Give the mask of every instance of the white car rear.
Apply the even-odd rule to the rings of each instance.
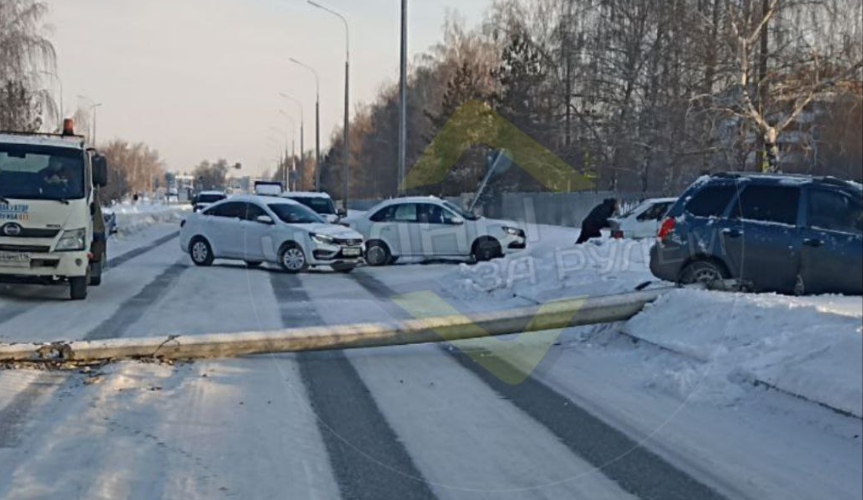
[[[279,264],[285,271],[293,273],[304,271],[311,267],[328,266],[339,272],[349,272],[361,264],[364,251],[363,238],[358,232],[345,227],[326,223],[323,219],[305,206],[287,199],[246,195],[233,197],[222,202],[217,203],[200,213],[192,214],[181,226],[181,247],[184,252],[189,253],[194,263],[200,266],[210,266],[215,259],[243,260],[251,267],[257,267],[266,262]]]
[[[304,205],[314,211],[328,222],[337,225],[346,214],[344,210],[337,210],[329,194],[325,193],[311,192],[286,192],[280,196],[295,201]]]
[[[227,198],[227,194],[222,191],[205,191],[197,194],[193,201],[193,212],[201,212],[215,203],[219,202]]]
[[[432,197],[416,197],[390,200],[382,203],[368,211],[356,216],[346,218],[344,222],[363,235],[366,241],[366,261],[371,265],[377,266],[390,264],[402,257],[417,258],[472,258],[477,261],[487,261],[508,253],[526,249],[526,233],[513,222],[477,217],[444,200]]]
[[[612,238],[621,239],[641,239],[652,238],[656,236],[660,222],[663,217],[677,200],[677,198],[662,198],[647,200],[623,216],[610,219]]]

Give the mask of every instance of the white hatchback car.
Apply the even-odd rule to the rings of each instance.
[[[658,199],[648,199],[623,216],[610,219],[611,237],[617,239],[645,239],[655,237],[661,220],[678,198],[660,198]]]
[[[213,205],[200,213],[193,214],[182,223],[180,243],[183,251],[189,253],[194,263],[199,266],[210,266],[215,259],[231,259],[245,261],[249,267],[257,267],[266,262],[278,263],[286,272],[295,273],[304,271],[311,267],[328,266],[339,272],[349,272],[361,264],[364,251],[363,237],[358,233],[346,227],[326,223],[321,217],[301,204],[282,198],[243,195],[232,197]]]
[[[393,263],[401,257],[438,258],[472,258],[476,261],[487,261],[511,252],[526,249],[526,232],[513,222],[478,217],[463,210],[450,202],[435,197],[414,197],[389,200],[360,215],[346,218],[343,222],[363,235],[366,241],[366,260],[370,265],[379,266]]]

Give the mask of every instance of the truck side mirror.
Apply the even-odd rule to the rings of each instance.
[[[108,170],[107,159],[101,155],[94,155],[92,159],[93,177],[93,182],[96,187],[104,187],[108,185]]]

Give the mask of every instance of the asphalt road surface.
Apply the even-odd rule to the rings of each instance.
[[[847,438],[860,430],[860,422],[770,392],[761,392],[732,407],[687,402],[644,386],[650,365],[638,361],[667,355],[614,338],[613,325],[602,342],[562,341],[522,384],[510,385],[475,361],[476,356],[495,356],[494,351],[472,352],[445,344],[295,355],[271,355],[173,365],[124,363],[82,372],[0,371],[0,499],[336,499],[401,500],[424,499],[730,499],[860,499],[860,441]],[[104,284],[83,303],[67,302],[65,288],[0,286],[0,341],[17,342],[233,332],[374,321],[410,317],[392,298],[403,293],[432,289],[445,297],[452,264],[411,265],[359,270],[350,275],[317,272],[296,276],[268,268],[253,270],[229,262],[196,269],[178,247],[175,227],[157,226],[114,256]],[[467,311],[471,304],[452,304]]]

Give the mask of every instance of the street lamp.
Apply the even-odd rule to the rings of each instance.
[[[350,101],[350,30],[348,21],[346,17],[338,12],[313,0],[308,0],[309,4],[333,15],[337,17],[343,22],[345,30],[346,48],[345,77],[345,100],[344,135],[344,209],[348,209],[349,187],[349,151]]]
[[[95,147],[97,140],[97,109],[103,105],[102,103],[96,103],[91,99],[87,97],[82,95],[78,95],[78,99],[83,99],[89,101],[94,104],[90,106],[89,110],[92,116],[93,123],[92,130],[92,143]]]
[[[288,133],[277,127],[271,125],[270,130],[275,132],[280,135],[285,137],[285,156],[286,160],[285,164],[284,185],[286,189],[290,189],[290,179],[287,167],[288,145]],[[279,111],[288,119],[291,124],[290,144],[291,146],[291,161],[295,169],[296,146],[295,142],[296,128],[293,118],[282,110]]]
[[[280,93],[281,97],[297,105],[300,111],[300,163],[301,177],[305,166],[304,155],[305,150],[304,147],[304,108],[301,101],[291,96],[284,93]]]
[[[308,70],[314,75],[316,84],[316,129],[315,133],[316,149],[316,162],[315,185],[315,190],[319,192],[321,191],[321,161],[320,138],[320,80],[318,72],[313,67],[302,62],[294,58],[290,58],[291,62]]]
[[[402,0],[401,5],[401,39],[400,84],[399,136],[398,169],[398,185],[397,189],[399,194],[403,194],[405,189],[407,144],[407,67],[408,22],[407,11],[408,7],[407,0]]]

